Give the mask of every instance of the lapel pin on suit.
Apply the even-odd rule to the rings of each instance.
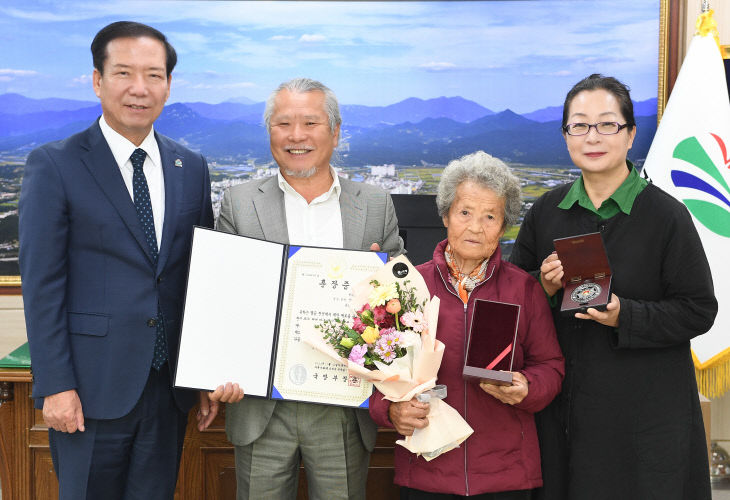
[[[176,159],[174,163],[175,167],[179,167],[181,168],[183,166],[182,161],[183,160],[179,159],[180,158]]]

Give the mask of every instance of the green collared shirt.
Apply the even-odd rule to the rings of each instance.
[[[582,176],[574,182],[564,199],[560,203],[558,207],[565,210],[570,209],[577,201],[578,205],[599,216],[601,220],[606,220],[616,215],[621,211],[630,216],[631,209],[635,200],[638,195],[648,184],[647,180],[642,178],[629,160],[627,160],[627,167],[631,170],[628,176],[619,187],[608,199],[604,200],[600,207],[596,209],[587,194],[584,185]]]
[[[630,170],[629,175],[614,193],[596,209],[586,193],[582,176],[574,182],[564,199],[557,206],[562,209],[568,210],[577,202],[579,206],[595,214],[602,220],[610,219],[621,211],[629,216],[635,199],[648,184],[647,180],[641,177],[631,162],[627,159],[627,166]],[[546,294],[551,307],[557,307],[557,294],[551,297]]]

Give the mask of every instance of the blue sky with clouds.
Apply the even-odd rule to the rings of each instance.
[[[173,74],[171,101],[220,102],[229,98],[246,97],[260,102],[281,82],[298,75],[320,79],[334,90],[343,104],[387,105],[409,97],[463,96],[496,111],[508,108],[522,113],[548,106],[561,105],[568,88],[593,71],[615,76],[629,84],[636,101],[657,96],[659,0],[538,0],[458,2],[282,2],[130,0],[109,1],[3,0],[0,4],[0,93],[15,92],[31,97],[58,97],[95,100],[91,85],[90,41],[102,26],[123,18],[151,24],[165,33],[179,53],[179,62]]]

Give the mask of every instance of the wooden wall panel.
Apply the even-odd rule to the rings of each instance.
[[[33,475],[32,482],[30,486],[30,498],[48,500],[58,500],[58,482],[54,471],[49,449],[35,448],[32,450],[33,460]]]

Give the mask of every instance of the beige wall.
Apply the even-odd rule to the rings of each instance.
[[[4,296],[0,295],[0,358],[4,356],[22,344],[26,341],[26,333],[23,312],[23,304],[21,296]]]
[[[714,18],[718,26],[718,30],[720,37],[720,43],[723,45],[730,45],[730,1],[726,0],[709,0],[710,7],[714,12]],[[682,59],[696,30],[695,25],[697,18],[701,11],[701,0],[685,0],[685,5],[684,18],[686,26],[684,33],[684,40],[680,44],[685,50],[679,55]]]

